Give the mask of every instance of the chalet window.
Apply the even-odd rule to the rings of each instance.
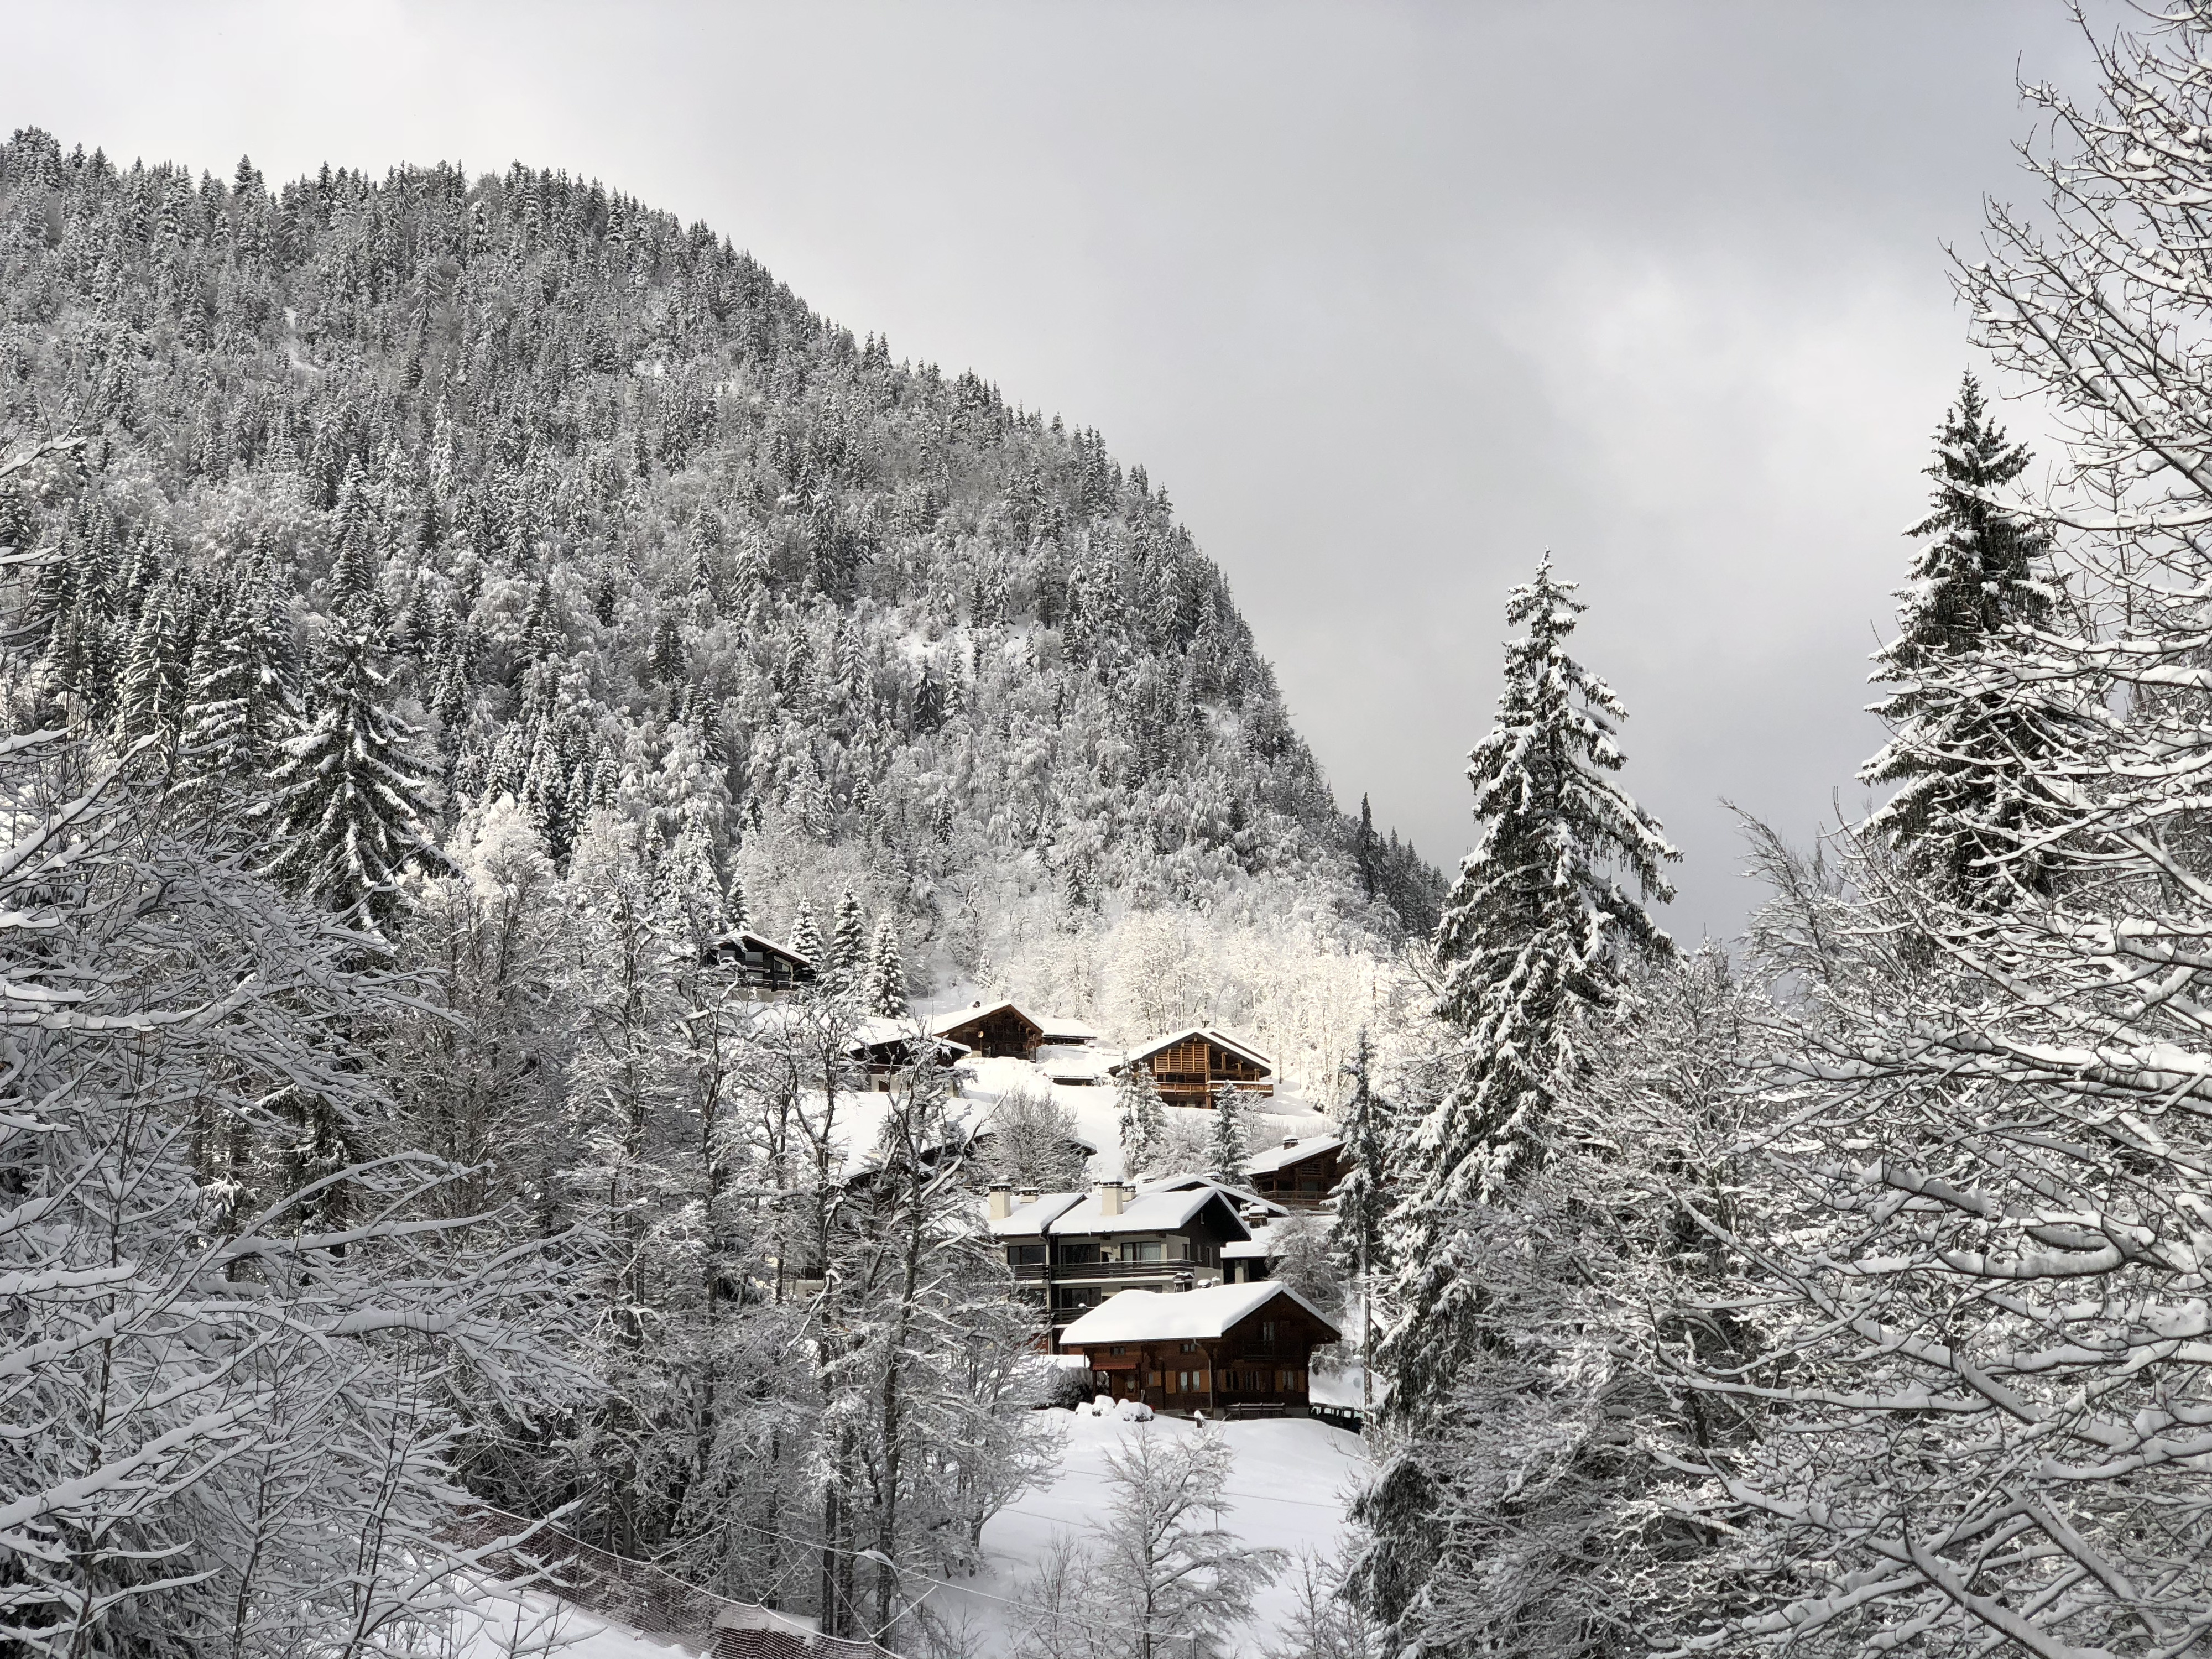
[[[1186,1353],[1192,1353],[1198,1352],[1198,1343],[1194,1340],[1185,1340],[1181,1343],[1180,1352]]]
[[[1121,1357],[1126,1355],[1128,1351],[1125,1346],[1114,1346],[1109,1352],[1115,1357]]]
[[[1045,1246],[1042,1243],[1010,1245],[1006,1247],[1006,1257],[1010,1266],[1042,1265],[1045,1259]]]
[[[1276,1340],[1275,1326],[1274,1322],[1261,1322],[1260,1331],[1260,1340],[1261,1346],[1271,1347],[1274,1346]]]
[[[1146,1372],[1146,1385],[1151,1387],[1159,1387],[1162,1383],[1162,1373],[1155,1370]]]
[[[1121,1247],[1121,1260],[1128,1262],[1144,1262],[1158,1261],[1163,1259],[1161,1242],[1157,1241],[1124,1243]]]

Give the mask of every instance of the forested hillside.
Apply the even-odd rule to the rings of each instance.
[[[1431,925],[1440,886],[1410,849],[1340,815],[1223,580],[1139,466],[1123,469],[1097,433],[1012,406],[972,373],[948,376],[821,319],[725,238],[577,178],[517,167],[474,180],[450,167],[332,173],[271,188],[243,161],[228,183],[174,167],[119,167],[26,131],[0,151],[0,417],[21,431],[91,434],[95,465],[84,488],[0,503],[0,542],[51,544],[40,695],[107,732],[159,735],[161,765],[254,770],[267,757],[200,740],[212,661],[240,645],[289,702],[326,704],[327,635],[349,632],[425,774],[434,830],[447,831],[471,802],[513,794],[563,865],[593,807],[616,805],[672,848],[688,836],[739,911],[781,933],[803,896],[825,906],[848,886],[895,921],[921,982],[986,979],[1040,922],[1078,933],[1116,899],[1142,908],[1219,902],[1247,876],[1288,876],[1372,934]]]

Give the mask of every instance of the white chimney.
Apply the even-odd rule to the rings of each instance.
[[[1010,1216],[1013,1208],[1012,1183],[1005,1182],[994,1182],[989,1185],[988,1215],[991,1220],[1005,1219]]]
[[[1035,1187],[1023,1187],[1015,1190],[1016,1208],[1038,1202],[1041,1197],[1041,1189]]]
[[[1099,1189],[1101,1214],[1105,1217],[1116,1217],[1122,1214],[1130,1189],[1120,1182],[1110,1181],[1102,1182]]]

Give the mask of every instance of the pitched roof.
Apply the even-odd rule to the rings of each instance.
[[[1217,1338],[1278,1297],[1288,1297],[1334,1335],[1341,1335],[1339,1327],[1281,1281],[1265,1280],[1252,1284],[1228,1285],[1183,1292],[1123,1291],[1075,1321],[1060,1334],[1062,1346],[1093,1346],[1104,1343]]]
[[[1034,1016],[1043,1030],[1048,1043],[1088,1044],[1095,1042],[1101,1035],[1097,1029],[1082,1021],[1054,1015]]]
[[[811,959],[787,946],[747,929],[737,929],[721,935],[715,942],[717,946],[735,946],[777,955],[798,964],[810,968],[813,966]]]
[[[1231,1036],[1219,1028],[1196,1027],[1188,1029],[1133,1046],[1127,1051],[1124,1064],[1144,1060],[1170,1047],[1192,1037],[1198,1037],[1226,1049],[1272,1073],[1273,1061],[1249,1044]]]
[[[1139,1193],[1186,1191],[1200,1185],[1213,1186],[1235,1201],[1235,1206],[1240,1212],[1247,1207],[1258,1206],[1276,1215],[1286,1216],[1289,1212],[1285,1206],[1246,1187],[1223,1182],[1209,1176],[1194,1173],[1182,1173],[1162,1176],[1140,1183],[1138,1189]]]
[[[1139,1188],[1118,1215],[1105,1215],[1097,1192],[1048,1194],[989,1224],[994,1237],[1078,1237],[1130,1232],[1167,1231],[1186,1224],[1217,1197],[1224,1201],[1234,1225],[1242,1232],[1249,1232],[1237,1214],[1239,1193],[1202,1181],[1190,1188]]]
[[[1038,1020],[1010,1000],[1001,1000],[988,1004],[979,1004],[934,1016],[927,1023],[929,1030],[941,1035],[966,1024],[984,1018],[1003,1011],[1010,1011],[1029,1024],[1040,1030],[1044,1029]]]
[[[1254,1174],[1273,1172],[1328,1153],[1341,1147],[1341,1139],[1334,1135],[1297,1139],[1296,1145],[1274,1147],[1247,1158],[1247,1171]]]
[[[1008,1217],[989,1220],[988,1225],[994,1237],[1040,1237],[1049,1223],[1083,1199],[1084,1194],[1073,1193],[1042,1194],[1038,1198],[1015,1209]]]

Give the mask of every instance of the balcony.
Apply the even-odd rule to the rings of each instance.
[[[1197,1262],[1163,1261],[1060,1263],[1050,1269],[1052,1281],[1065,1284],[1127,1279],[1152,1279],[1171,1280],[1186,1273],[1202,1276],[1212,1272]],[[1048,1269],[1042,1263],[1022,1263],[1011,1269],[1018,1282],[1041,1282],[1048,1278]]]

